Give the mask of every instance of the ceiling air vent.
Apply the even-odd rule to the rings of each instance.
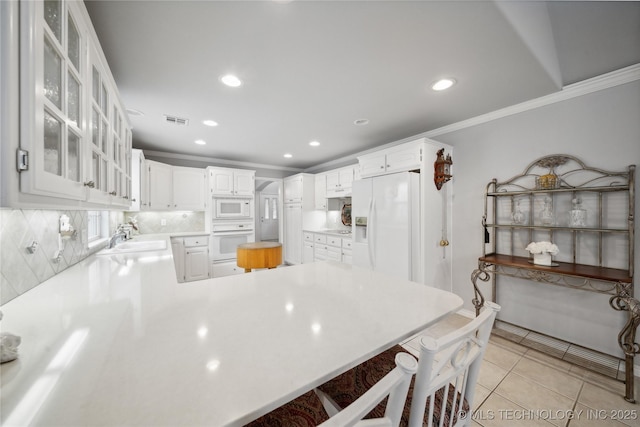
[[[165,122],[172,124],[183,126],[189,125],[188,124],[189,120],[185,118],[181,118],[174,116],[164,115]]]

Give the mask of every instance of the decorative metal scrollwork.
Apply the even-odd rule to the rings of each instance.
[[[479,289],[477,285],[477,280],[488,282],[491,277],[487,268],[491,265],[481,261],[479,263],[479,268],[473,271],[471,275],[471,281],[473,285],[475,297],[472,300],[476,312],[476,316],[480,314],[480,309],[484,306],[485,298],[482,293]]]
[[[618,311],[627,311],[629,315],[626,323],[618,335],[618,343],[625,355],[625,400],[635,404],[634,393],[634,358],[635,354],[640,354],[640,345],[635,340],[637,328],[640,324],[640,301],[630,296],[629,288],[621,285],[618,289],[618,294],[611,297],[609,301],[612,308]]]

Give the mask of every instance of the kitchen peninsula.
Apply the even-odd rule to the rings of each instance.
[[[2,425],[184,425],[241,426],[396,343],[402,341],[461,307],[463,300],[454,294],[339,263],[320,262],[182,284],[177,282],[168,236],[147,235],[134,238],[132,242],[165,239],[166,249],[91,256],[3,306],[3,329],[23,337],[18,360],[2,365]]]

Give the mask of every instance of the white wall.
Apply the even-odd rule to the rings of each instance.
[[[457,131],[437,136],[437,140],[453,145],[455,149],[453,169],[454,178],[453,225],[453,291],[463,297],[466,309],[472,310],[472,287],[469,274],[477,267],[477,259],[482,254],[483,234],[481,223],[485,185],[492,179],[504,180],[521,173],[530,162],[542,156],[553,154],[567,154],[575,156],[588,165],[608,170],[624,170],[630,164],[640,165],[640,81],[635,81]],[[623,356],[617,344],[617,336],[627,316],[611,309],[608,303],[608,296],[500,276],[498,288],[498,302],[503,308],[498,318],[613,355]],[[640,266],[638,261],[639,245],[636,238],[635,253],[635,270]],[[640,212],[640,198],[636,197],[636,212]],[[485,286],[485,296],[489,296],[490,287]]]

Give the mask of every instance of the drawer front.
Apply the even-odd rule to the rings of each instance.
[[[327,259],[330,260],[334,261],[341,262],[342,254],[342,252],[340,248],[330,247],[331,246],[327,247]]]
[[[327,242],[327,236],[323,234],[315,234],[314,241],[317,243],[326,244]]]
[[[314,235],[313,233],[305,232],[303,234],[303,240],[306,242],[313,242],[314,240]]]
[[[208,244],[208,236],[195,236],[193,237],[185,237],[184,240],[184,246],[187,247],[192,247],[207,246]]]
[[[316,245],[314,249],[314,260],[317,261],[323,261],[327,260],[327,256],[328,250],[327,252],[326,246],[320,246]]]
[[[353,239],[349,238],[343,238],[342,241],[342,248],[348,249],[352,249],[353,241]]]
[[[212,264],[212,276],[214,278],[240,274],[244,274],[244,269],[239,267],[233,262],[231,263],[216,263]]]
[[[342,239],[338,237],[327,236],[327,245],[336,247],[340,248],[342,243]]]

